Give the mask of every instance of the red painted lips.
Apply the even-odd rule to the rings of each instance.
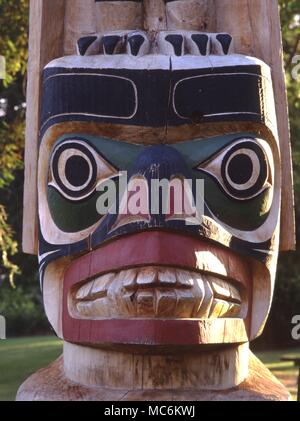
[[[71,288],[78,283],[82,283],[104,273],[113,272],[132,267],[159,266],[177,267],[195,271],[202,271],[232,279],[241,283],[248,289],[251,284],[251,273],[248,263],[241,257],[229,250],[191,236],[159,231],[149,231],[128,236],[114,240],[72,262],[66,271],[64,279],[63,332],[65,340],[72,342],[101,344],[105,343],[165,345],[171,344],[192,345],[202,343],[199,334],[199,320],[162,320],[158,319],[142,320],[137,319],[119,320],[87,320],[75,319],[70,316],[68,309],[68,295]],[[177,326],[172,337],[169,331],[169,324]],[[180,335],[177,334],[180,327]]]
[[[127,236],[110,242],[71,263],[65,274],[65,285],[69,288],[78,283],[104,273],[121,270],[125,268],[149,266],[164,266],[185,268],[189,270],[197,270],[204,271],[227,277],[240,282],[247,287],[251,278],[249,266],[244,259],[228,249],[223,248],[195,237],[166,232],[156,231],[149,231]]]

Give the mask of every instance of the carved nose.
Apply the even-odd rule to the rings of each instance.
[[[144,203],[147,203],[146,208],[139,213],[133,214],[129,208],[128,203],[132,198],[128,192],[123,195],[118,206],[119,211],[117,215],[108,215],[105,220],[94,233],[92,237],[92,245],[97,245],[107,238],[150,228],[165,228],[170,214],[165,212],[167,205],[170,212],[174,212],[172,206],[176,199],[172,197],[166,206],[166,197],[164,197],[158,187],[153,195],[153,182],[165,180],[170,182],[174,179],[179,180],[190,179],[190,172],[186,164],[183,156],[173,147],[166,145],[157,145],[145,148],[141,154],[136,159],[132,166],[131,170],[127,175],[128,179],[128,183],[142,181],[146,187],[139,196]],[[152,211],[156,208],[156,212]]]
[[[177,150],[167,145],[158,145],[149,147],[138,156],[128,177],[129,181],[128,188],[130,192],[138,190],[139,210],[135,205],[135,200],[132,201],[134,194],[130,193],[123,196],[118,217],[114,227],[118,227],[131,222],[148,224],[152,227],[163,226],[173,212],[175,208],[178,209],[183,191],[183,181],[188,175],[188,171],[183,158]],[[177,185],[177,192],[178,196],[173,192]],[[171,189],[171,179],[173,186]],[[130,204],[134,206],[133,210]]]
[[[175,148],[167,145],[156,145],[147,148],[138,156],[129,175],[131,177],[137,175],[144,176],[149,182],[154,179],[166,179],[170,180],[171,177],[178,175],[185,177],[188,177],[189,173],[188,169],[182,156]]]

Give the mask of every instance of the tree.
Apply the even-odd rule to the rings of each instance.
[[[0,118],[0,253],[2,261],[0,272],[1,279],[8,277],[12,284],[13,276],[18,272],[18,268],[16,264],[12,263],[11,258],[18,250],[18,245],[14,235],[14,231],[12,227],[9,223],[10,204],[7,199],[11,196],[9,188],[17,176],[21,177],[19,173],[23,166],[24,138],[24,110],[22,105],[25,101],[23,89],[28,50],[28,42],[27,38],[28,24],[28,0],[21,0],[17,2],[10,0],[0,0],[0,54],[6,58],[6,75],[5,80],[1,82],[0,89],[0,98],[4,98],[8,104],[5,117]],[[21,219],[21,213],[19,209],[18,215]],[[20,198],[14,199],[20,202]]]
[[[298,0],[280,0],[281,18],[283,38],[284,58],[285,63],[290,119],[292,149],[293,153],[294,184],[296,213],[296,238],[298,244],[300,239],[300,227],[297,223],[300,219],[300,68],[297,80],[295,77],[296,64],[300,62],[300,4]],[[275,294],[271,311],[264,334],[260,342],[278,345],[290,344],[294,344],[291,335],[292,326],[291,321],[293,316],[300,313],[300,276],[299,272],[300,248],[295,252],[283,253],[280,257],[278,267]]]

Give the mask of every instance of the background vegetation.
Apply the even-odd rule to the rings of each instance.
[[[28,0],[0,0],[0,54],[5,56],[7,63],[7,77],[0,85],[0,113],[4,103],[1,99],[6,99],[8,105],[5,117],[0,117],[0,288],[0,314],[7,316],[8,332],[11,335],[35,333],[45,331],[49,328],[43,313],[37,273],[37,263],[36,258],[21,254],[22,197],[23,181],[24,130],[26,70],[28,19]],[[273,305],[268,325],[263,336],[259,341],[260,346],[273,345],[282,346],[295,343],[290,338],[292,316],[300,313],[300,273],[299,269],[300,249],[296,252],[283,254],[280,258],[277,283]],[[290,109],[291,133],[294,162],[296,217],[299,221],[300,184],[300,80],[295,80],[291,77],[293,66],[293,57],[300,54],[300,0],[280,0],[288,91]],[[297,236],[299,241],[300,227],[298,225]]]
[[[0,401],[14,401],[19,387],[29,376],[41,368],[43,368],[50,364],[62,354],[62,342],[55,337],[49,336],[37,336],[33,337],[28,337],[13,339],[1,342],[0,353]],[[294,358],[294,355],[299,355],[300,348],[292,350],[288,349],[283,349],[279,351],[270,351],[258,352],[257,356],[288,389],[294,400],[296,400],[297,388],[297,377],[298,369],[290,362],[281,361],[282,355]]]

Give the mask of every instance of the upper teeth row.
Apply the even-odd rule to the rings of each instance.
[[[85,56],[102,54],[106,55],[123,54],[125,53],[134,56],[142,56],[153,53],[158,54],[182,56],[188,54],[202,56],[207,56],[211,54],[222,55],[227,55],[232,53],[232,38],[229,34],[223,33],[205,33],[194,31],[162,31],[157,33],[155,40],[150,40],[146,33],[142,31],[115,31],[103,34],[95,34],[83,37],[79,39],[77,45],[78,53]]]

